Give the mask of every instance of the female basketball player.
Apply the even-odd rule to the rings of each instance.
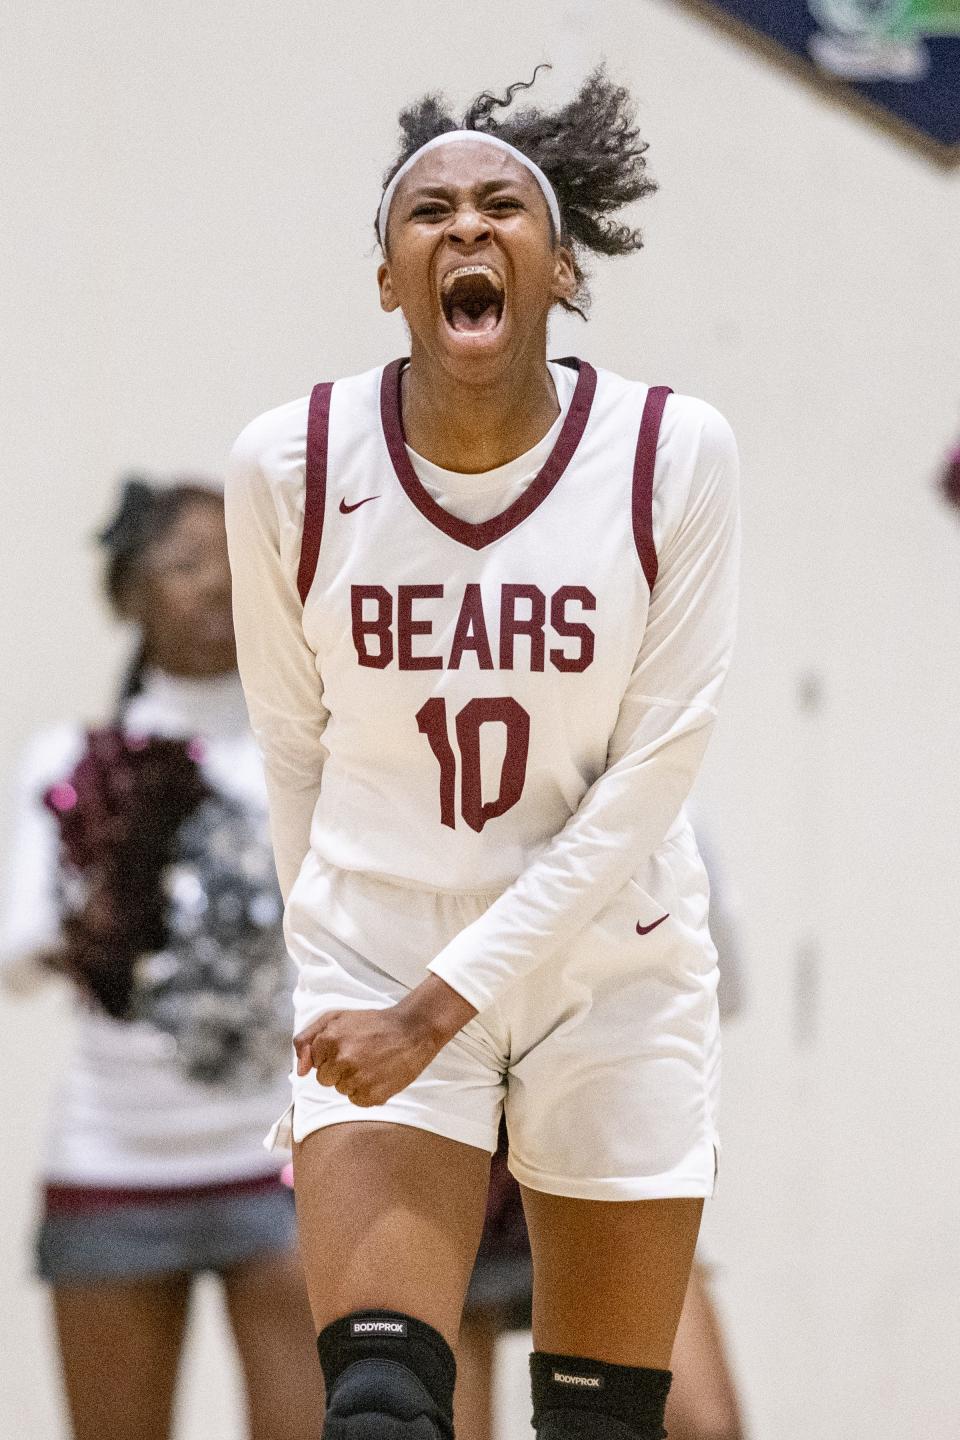
[[[731,647],[736,569],[735,449],[728,426],[710,406],[573,361],[547,362],[547,324],[553,306],[583,307],[582,252],[629,253],[641,239],[611,215],[652,189],[627,94],[598,71],[562,110],[496,115],[512,101],[481,97],[459,125],[434,96],[403,114],[404,144],[379,204],[381,306],[404,315],[411,357],[316,390],[252,423],[236,444],[227,496],[241,675],[266,762],[288,943],[298,964],[295,1098],[275,1137],[293,1136],[301,1234],[328,1398],[326,1440],[449,1438],[458,1320],[482,1223],[488,1166],[505,1106],[512,1171],[522,1184],[535,1264],[533,1412],[540,1437],[660,1437],[673,1343],[703,1203],[715,1183],[718,1058],[715,953],[707,930],[704,874],[682,806],[706,745]]]

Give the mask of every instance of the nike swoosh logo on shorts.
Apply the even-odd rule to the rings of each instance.
[[[381,497],[378,495],[363,498],[358,502],[349,505],[342,497],[338,508],[342,514],[349,514],[367,503]]]
[[[668,912],[648,926],[643,926],[638,922],[636,926],[636,932],[640,935],[646,935],[655,929],[669,918],[669,912]]]

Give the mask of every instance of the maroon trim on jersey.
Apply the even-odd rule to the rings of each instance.
[[[539,473],[523,493],[506,510],[482,523],[467,522],[450,513],[437,503],[419,481],[407,452],[401,412],[400,383],[403,368],[407,362],[404,357],[384,367],[381,386],[381,415],[386,444],[399,481],[410,500],[428,521],[456,541],[478,550],[503,537],[529,516],[546,498],[558,482],[576,450],[588,420],[597,383],[596,371],[587,362],[575,360],[561,361],[579,371],[574,394],[555,446]]]
[[[651,594],[658,574],[658,561],[653,535],[653,486],[657,447],[661,422],[667,397],[674,392],[668,387],[658,386],[649,388],[642,416],[635,457],[632,496],[632,514],[634,538],[641,563]]]
[[[272,1191],[285,1188],[278,1172],[240,1180],[170,1187],[97,1186],[50,1183],[44,1187],[45,1210],[49,1214],[70,1214],[107,1210],[118,1207],[175,1204],[199,1200],[229,1198]]]
[[[323,530],[326,489],[330,403],[333,385],[328,382],[316,385],[311,394],[309,408],[306,447],[304,509],[300,559],[297,578],[297,586],[301,601],[305,603],[316,571]]]

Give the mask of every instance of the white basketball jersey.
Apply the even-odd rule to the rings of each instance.
[[[607,763],[608,745],[643,633],[656,563],[652,539],[652,476],[659,421],[666,395],[579,363],[576,388],[553,451],[537,477],[509,509],[482,524],[465,523],[437,504],[416,476],[403,439],[399,401],[400,361],[379,370],[316,388],[310,403],[304,532],[299,575],[304,634],[317,659],[328,716],[322,786],[313,822],[312,845],[329,862],[447,891],[490,891],[504,888],[564,825]]]
[[[414,471],[402,431],[399,391],[402,363],[315,389],[312,396],[268,412],[246,428],[233,449],[226,493],[239,662],[253,727],[264,755],[278,872],[287,897],[300,876],[287,925],[322,923],[317,866],[327,864],[433,890],[499,892],[427,965],[480,1010],[598,916],[628,882],[637,889],[641,935],[687,895],[691,933],[701,934],[702,870],[682,808],[706,746],[731,653],[735,624],[738,541],[736,444],[724,418],[702,401],[633,383],[574,360],[575,388],[552,445],[538,446],[534,479],[499,513],[470,524],[439,504]],[[456,504],[449,482],[435,494]]]

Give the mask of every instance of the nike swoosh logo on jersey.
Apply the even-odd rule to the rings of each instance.
[[[339,509],[342,514],[347,514],[351,513],[367,503],[380,497],[379,495],[375,495],[359,500],[361,501],[349,504],[342,498],[340,502]]]
[[[655,929],[669,918],[669,912],[668,912],[648,926],[643,926],[638,922],[636,926],[636,932],[640,935],[646,935]]]

